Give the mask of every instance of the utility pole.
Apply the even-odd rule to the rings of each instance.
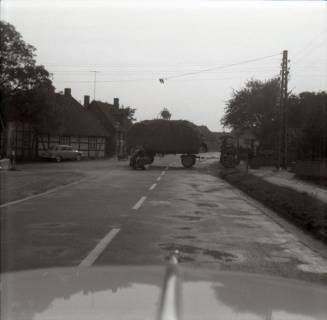
[[[282,63],[281,65],[280,92],[278,104],[278,123],[279,127],[278,134],[278,141],[277,145],[278,161],[277,165],[279,170],[282,166],[285,170],[287,167],[287,158],[288,136],[288,128],[287,109],[288,87],[288,77],[289,73],[288,64],[288,51],[284,49],[283,54]]]

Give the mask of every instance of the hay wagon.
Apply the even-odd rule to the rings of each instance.
[[[193,123],[183,120],[167,120],[157,119],[155,120],[146,120],[133,125],[128,132],[127,137],[127,147],[131,155],[130,162],[131,167],[136,168],[140,166],[144,168],[144,165],[152,163],[157,155],[180,154],[182,165],[186,168],[192,168],[196,162],[197,154],[202,150],[203,146],[198,128]]]

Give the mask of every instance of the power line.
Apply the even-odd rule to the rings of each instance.
[[[268,72],[276,68],[276,66],[269,66],[271,67],[261,68],[255,68],[236,70],[222,70],[224,71],[217,70],[213,70],[209,73],[213,74],[218,73],[216,72],[227,74],[235,74],[253,72],[263,73],[264,72]],[[143,75],[152,75],[156,76],[160,73],[157,71],[132,72],[101,72],[102,75],[109,75],[107,74],[116,75],[124,75],[134,77],[132,76]],[[50,73],[57,75],[58,76],[64,76],[68,75],[73,77],[76,76],[80,77],[85,75],[91,71],[79,72],[69,72],[71,71],[64,72],[60,72],[55,71]]]
[[[157,78],[137,78],[133,79],[121,79],[103,80],[99,80],[97,79],[96,83],[113,83],[118,82],[116,83],[123,82],[130,82],[151,81],[157,81]],[[239,79],[241,75],[234,75],[234,76],[219,78],[220,77],[204,78],[192,78],[184,79],[181,81],[190,81],[211,80],[220,80],[235,79]],[[55,80],[55,82],[60,83],[91,83],[95,81],[93,80]],[[271,77],[277,77],[280,75],[276,74]]]
[[[171,64],[164,63],[164,64],[159,63],[153,64],[149,63],[145,64],[138,64],[110,65],[82,65],[62,64],[64,65],[56,64],[47,64],[48,67],[53,68],[74,68],[83,69],[87,72],[91,69],[101,70],[106,69],[114,69],[116,68],[121,69],[119,68],[126,69],[133,68],[137,69],[142,68],[168,68],[186,68],[195,67],[202,68],[213,64],[212,62],[208,62],[206,63],[201,63],[185,65],[181,65],[181,63]]]
[[[301,60],[302,61],[305,57],[306,57],[314,52],[317,52],[312,50],[314,49],[316,50],[324,45],[325,45],[326,40],[321,41],[323,42],[318,43],[314,46],[312,47],[310,51],[309,51],[304,54],[303,54],[296,59],[295,60],[294,62],[297,66]]]
[[[145,78],[141,79],[125,79],[107,80],[96,80],[96,84],[101,83],[121,82],[128,82],[143,81],[153,81],[158,79],[156,78]],[[67,83],[95,83],[95,80],[67,80],[59,81],[61,80],[56,80],[56,82]]]
[[[294,58],[299,55],[303,54],[307,49],[311,47],[314,42],[318,39],[326,32],[327,32],[327,29],[322,30],[316,37],[315,37],[303,47],[294,54],[293,57]]]
[[[184,73],[172,76],[159,78],[159,81],[162,83],[169,79],[187,76],[189,75],[193,75],[197,74],[214,70],[223,69],[231,67],[249,63],[258,61],[274,57],[282,54],[280,53],[272,55],[257,58],[243,61],[236,63],[213,67],[197,71]]]
[[[136,70],[131,69],[129,70],[125,68],[121,70],[115,70],[107,71],[103,70],[99,71],[102,74],[126,74],[131,75],[146,74],[158,74],[159,72],[163,72],[162,68],[158,69],[153,68]],[[276,64],[266,64],[262,65],[258,65],[246,67],[248,69],[236,70],[226,70],[222,72],[235,72],[258,71],[262,71],[271,69],[276,67]],[[81,74],[85,73],[93,72],[89,70],[51,70],[51,73],[59,75],[62,74],[76,75],[80,76]],[[196,68],[195,69],[190,71],[190,67],[182,67],[182,69],[188,69],[190,73],[191,72],[197,72],[201,71],[202,73],[203,68],[200,69]],[[174,73],[183,71],[184,70],[179,70],[175,68],[175,70],[169,70],[169,73]],[[167,72],[167,69],[163,70]]]

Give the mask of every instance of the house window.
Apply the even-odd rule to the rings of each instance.
[[[59,144],[70,145],[70,136],[60,136],[59,139]]]
[[[89,149],[92,150],[96,150],[97,144],[96,137],[89,137]]]

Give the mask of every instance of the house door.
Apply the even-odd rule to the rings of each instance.
[[[111,137],[107,137],[105,140],[105,156],[113,156],[115,153],[116,145],[116,141],[114,137],[112,135]]]

